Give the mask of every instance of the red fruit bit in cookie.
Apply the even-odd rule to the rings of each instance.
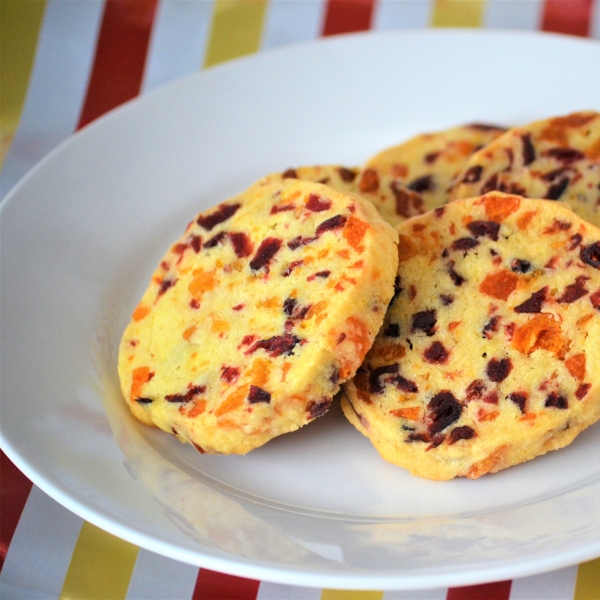
[[[291,317],[291,319],[297,320],[301,320],[305,318],[310,309],[312,305],[298,305],[295,298],[288,297],[284,302],[283,307],[284,313]]]
[[[454,266],[454,261],[450,261],[448,266],[447,271],[452,281],[455,286],[459,287],[467,280],[461,275],[455,271]]]
[[[233,216],[240,207],[240,204],[221,204],[213,213],[206,215],[201,215],[197,218],[196,222],[207,231],[212,230],[217,225],[227,220]]]
[[[568,285],[565,289],[563,293],[557,300],[557,302],[562,303],[572,303],[581,298],[589,293],[585,286],[585,281],[589,280],[590,278],[586,276],[580,276],[576,278],[575,283]]]
[[[552,234],[557,233],[563,231],[568,231],[572,226],[572,222],[563,221],[558,219],[554,219],[552,224],[543,231],[544,234]]]
[[[165,395],[165,401],[172,403],[187,403],[192,401],[195,397],[195,396],[203,394],[206,390],[206,386],[202,385],[198,386],[191,386],[191,384],[186,393]]]
[[[256,386],[250,385],[250,389],[247,398],[248,403],[252,404],[261,403],[270,403],[271,394],[260,388]]]
[[[328,410],[332,402],[332,398],[324,398],[318,401],[312,401],[307,404],[306,410],[310,419],[314,419],[324,415]]]
[[[211,248],[215,247],[220,243],[222,243],[227,235],[226,232],[222,231],[213,236],[204,243],[204,247],[207,248]]]
[[[347,217],[342,215],[337,215],[333,217],[322,222],[316,229],[316,235],[317,237],[321,236],[325,232],[333,230],[343,228],[347,220]]]
[[[331,200],[322,198],[316,194],[311,193],[305,205],[308,210],[314,212],[320,212],[325,211],[330,209],[332,204]]]
[[[287,334],[272,337],[266,340],[261,340],[257,342],[246,351],[245,355],[251,354],[260,349],[264,349],[268,354],[272,358],[285,354],[291,354],[293,349],[301,340],[297,337],[288,333]]]
[[[461,183],[475,183],[480,180],[483,169],[482,165],[474,165],[467,170],[462,178]]]
[[[497,315],[492,317],[484,327],[482,331],[483,336],[487,339],[491,339],[496,331],[498,331],[499,325],[501,317]]]
[[[449,356],[449,351],[445,348],[441,342],[437,341],[431,344],[424,352],[423,356],[426,361],[433,364],[443,364],[448,360]]]
[[[459,419],[462,411],[462,406],[451,392],[447,390],[443,390],[432,398],[428,405],[428,414],[426,418],[427,427],[429,435],[435,435]]]
[[[476,379],[469,385],[466,391],[466,398],[467,402],[477,400],[481,400],[487,390],[486,382],[480,379]]]
[[[497,383],[502,382],[509,374],[512,369],[512,363],[510,359],[500,359],[492,358],[488,363],[486,367],[486,373],[490,380]]]
[[[568,402],[567,398],[566,398],[555,391],[552,391],[546,398],[544,406],[553,408],[562,409],[568,409]]]
[[[250,268],[256,271],[267,265],[279,250],[283,242],[278,238],[267,238],[262,241],[254,257],[250,262]]]
[[[343,167],[338,168],[338,173],[343,182],[349,183],[353,182],[357,175],[357,171]]]
[[[193,249],[195,253],[199,253],[202,248],[202,238],[201,236],[193,235],[190,239],[190,244]]]
[[[533,293],[530,298],[514,308],[514,311],[518,313],[540,313],[543,304],[546,299],[548,291],[548,287],[546,286]]]
[[[531,141],[531,134],[526,134],[521,136],[522,146],[522,150],[523,164],[524,166],[528,165],[534,161],[536,157],[535,149]]]
[[[590,388],[591,388],[591,384],[589,383],[584,383],[586,384],[581,384],[578,388],[575,393],[575,395],[578,400],[582,400],[587,394]]]
[[[494,241],[498,241],[498,235],[500,227],[499,223],[493,221],[475,220],[467,224],[467,228],[475,238],[487,236]]]
[[[307,277],[307,281],[312,281],[316,279],[317,278],[324,278],[322,279],[328,278],[332,271],[326,270],[325,271],[321,271],[313,274]]]
[[[290,168],[281,174],[284,179],[289,178],[297,179],[298,178],[296,170],[292,168]]]
[[[318,238],[316,237],[312,237],[302,238],[301,236],[297,236],[288,242],[287,246],[292,250],[296,250],[298,248],[314,241]]]
[[[588,265],[596,269],[600,269],[600,241],[586,246],[582,246],[580,252],[580,257],[583,262]]]
[[[277,204],[271,207],[270,214],[273,215],[282,212],[294,210],[296,205],[292,204],[287,204],[281,205]]]
[[[177,279],[166,279],[161,281],[157,295],[157,298],[161,296],[169,289],[174,286],[177,281]]]
[[[518,273],[524,274],[528,272],[531,268],[531,263],[523,259],[513,259],[511,262],[511,271]]]
[[[573,148],[563,147],[559,147],[557,148],[551,148],[544,153],[545,156],[551,157],[556,159],[561,162],[568,164],[585,158],[585,155],[580,151]]]
[[[487,275],[480,285],[478,290],[487,295],[502,300],[506,300],[511,293],[516,289],[519,277],[507,270],[503,270]]]
[[[421,311],[413,314],[412,319],[411,332],[414,332],[418,330],[425,332],[427,336],[433,336],[436,330],[437,315],[435,310],[428,310],[426,311]]]
[[[598,290],[593,293],[590,297],[590,300],[594,308],[600,310],[600,287]]]
[[[229,384],[234,383],[239,377],[241,372],[239,367],[227,366],[223,371],[220,378],[223,381]]]
[[[372,193],[376,192],[379,188],[379,178],[376,170],[369,168],[364,171],[362,175],[361,179],[359,183],[359,191],[362,193]]]
[[[508,395],[508,399],[515,403],[523,414],[525,413],[525,407],[528,396],[527,392],[514,392]]]
[[[400,374],[388,378],[384,380],[394,385],[395,385],[398,390],[411,393],[418,393],[418,387],[415,382],[407,379]]]
[[[246,257],[250,255],[253,250],[253,245],[247,233],[241,232],[233,232],[228,234],[233,246],[235,254],[240,258]]]
[[[463,439],[467,440],[476,437],[476,433],[470,426],[463,426],[457,427],[450,432],[447,438],[447,442],[451,445]]]
[[[397,374],[399,370],[399,364],[391,364],[376,368],[370,373],[368,381],[369,381],[369,386],[368,388],[369,392],[375,394],[382,393],[384,389],[380,379],[383,375],[390,374]]]
[[[422,193],[428,191],[432,191],[435,187],[432,175],[424,175],[424,176],[417,178],[413,180],[407,184],[407,188],[412,191],[419,193]]]
[[[572,236],[569,241],[568,246],[567,244],[566,249],[567,251],[571,251],[573,250],[579,246],[582,240],[582,236],[578,233]]]
[[[395,201],[395,213],[405,218],[409,218],[414,215],[424,213],[423,208],[424,202],[421,196],[416,192],[407,190],[394,181],[390,184],[390,188],[394,195]]]
[[[500,222],[507,218],[511,214],[518,210],[520,205],[520,198],[516,196],[498,196],[491,194],[483,199],[484,208],[489,221]]]
[[[296,261],[292,261],[288,266],[284,272],[282,274],[283,277],[288,277],[292,272],[295,268],[303,264],[305,262],[302,260],[298,260]]]
[[[479,242],[475,239],[471,237],[465,237],[453,241],[452,246],[451,244],[451,249],[455,251],[467,251],[479,245]]]
[[[545,199],[552,200],[558,200],[563,193],[569,185],[569,177],[564,177],[557,182],[549,186],[547,191],[545,195]]]

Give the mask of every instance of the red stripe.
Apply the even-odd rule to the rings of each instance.
[[[191,600],[256,600],[260,583],[259,581],[224,574],[201,568],[199,571],[193,595]]]
[[[545,0],[544,5],[542,21],[542,30],[544,31],[583,36],[585,37],[590,35],[590,30],[593,0]]]
[[[82,111],[78,125],[79,129],[108,111],[137,96],[140,90],[153,21],[158,0],[105,0],[105,4],[92,71]]]
[[[32,486],[32,482],[23,475],[6,456],[1,450],[0,453],[0,570],[1,572],[8,549]]]
[[[374,10],[375,0],[327,0],[325,20],[322,35],[326,36],[361,31],[365,31],[370,29]]]
[[[512,580],[463,587],[449,588],[446,598],[446,600],[509,600]]]

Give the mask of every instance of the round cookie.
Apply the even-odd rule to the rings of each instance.
[[[260,181],[239,196],[197,216],[161,262],[123,335],[119,350],[119,373],[123,395],[133,414],[146,424],[153,424],[204,452],[243,454],[324,414],[343,381],[352,376],[363,360],[383,320],[387,305],[393,294],[397,233],[383,221],[370,203],[316,183],[287,179],[277,182]]]
[[[451,193],[452,199],[473,197],[494,190],[517,194],[532,198],[541,198],[566,202],[582,218],[600,227],[600,112],[586,111],[534,122],[528,125],[512,129],[472,156]]]
[[[473,478],[509,467],[566,445],[600,416],[600,229],[580,219],[566,205],[493,192],[478,198],[459,200],[399,225],[399,264],[395,294],[378,337],[354,379],[344,385],[343,411],[352,424],[372,441],[382,457],[422,477],[444,481],[458,476]]]
[[[438,132],[419,135],[403,143],[382,151],[368,160],[361,170],[357,183],[358,193],[370,200],[389,223],[395,225],[411,217],[445,204],[449,198],[449,190],[457,174],[461,172],[471,155],[503,133],[505,129],[490,125],[472,124],[453,128]]]

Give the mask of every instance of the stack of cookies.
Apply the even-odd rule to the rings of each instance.
[[[302,167],[267,176],[238,196],[197,216],[162,260],[123,335],[119,351],[119,372],[123,393],[132,413],[145,424],[155,425],[206,453],[243,454],[324,414],[341,387],[343,413],[358,430],[368,437],[383,457],[419,476],[440,480],[462,477],[477,478],[567,445],[584,429],[600,418],[600,113],[581,112],[512,129],[476,124],[420,136],[381,152],[356,169],[337,166]]]

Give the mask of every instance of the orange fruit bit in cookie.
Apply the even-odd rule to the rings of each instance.
[[[249,392],[250,387],[249,385],[245,385],[238,388],[224,400],[214,412],[215,416],[219,417],[226,413],[236,409],[242,405]]]
[[[150,308],[141,304],[139,304],[134,311],[132,315],[132,317],[133,321],[137,322],[141,320],[147,316],[150,312]]]
[[[189,285],[189,290],[191,293],[193,298],[200,301],[204,292],[214,289],[217,284],[217,279],[215,271],[206,272],[202,269],[195,269],[193,272],[193,278]]]
[[[418,249],[417,247],[408,236],[401,234],[399,236],[398,251],[398,255],[400,262],[410,259],[418,253]]]
[[[528,355],[534,351],[540,349],[546,350],[559,356],[563,353],[564,343],[560,326],[553,316],[547,313],[541,313],[535,315],[526,323],[518,328],[514,334],[511,343],[513,347],[519,351]]]
[[[343,235],[349,245],[358,251],[361,242],[365,234],[370,227],[368,223],[352,215],[351,214],[344,228]]]
[[[503,462],[505,453],[508,448],[507,444],[498,448],[494,451],[484,460],[474,463],[465,474],[468,479],[475,479],[493,470],[498,470],[497,467]]]
[[[577,379],[581,381],[585,378],[586,361],[586,357],[584,353],[583,353],[572,356],[565,360],[565,365],[572,376]]]
[[[507,218],[511,214],[518,210],[520,203],[519,197],[515,196],[506,196],[486,195],[483,201],[486,214],[490,221],[500,222]]]
[[[408,420],[418,420],[421,415],[421,409],[418,407],[409,407],[405,408],[392,410],[389,412],[394,416],[404,418]]]
[[[503,270],[498,272],[487,275],[480,285],[478,290],[487,295],[499,299],[506,300],[511,293],[516,289],[519,279],[517,275],[507,270]]]
[[[142,366],[144,367],[139,367],[133,370],[132,377],[132,381],[130,395],[130,400],[134,401],[141,396],[142,388],[154,375],[147,366]]]
[[[262,358],[258,358],[253,361],[250,369],[245,373],[251,377],[253,385],[260,387],[267,383],[270,375],[271,361]]]

